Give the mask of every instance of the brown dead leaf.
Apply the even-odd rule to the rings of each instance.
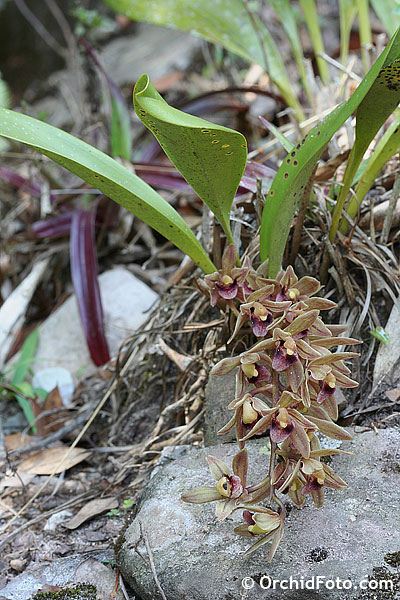
[[[7,451],[12,451],[17,450],[28,444],[28,443],[34,439],[34,436],[30,436],[19,432],[19,433],[10,434],[5,436],[5,447]]]
[[[55,447],[46,449],[29,457],[20,464],[18,468],[18,472],[28,472],[40,475],[48,475],[54,472],[58,474],[74,466],[88,457],[91,453],[85,449],[76,447],[72,449],[65,447]],[[65,461],[67,454],[68,456]]]
[[[22,472],[17,475],[14,475],[3,477],[0,482],[0,493],[2,493],[5,488],[15,489],[19,489],[25,486],[29,485],[29,484],[35,476],[35,473]]]
[[[324,165],[319,167],[316,172],[314,179],[315,182],[326,181],[330,179],[335,173],[338,168],[349,156],[350,150],[345,150],[335,157],[331,159]]]
[[[396,402],[399,400],[400,396],[400,388],[393,388],[395,389],[385,391],[385,394],[391,401]]]
[[[49,433],[54,432],[61,428],[63,425],[67,411],[61,411],[56,409],[61,409],[63,407],[63,403],[57,385],[53,390],[49,392],[44,403],[35,398],[30,400],[31,405],[36,421],[37,430],[39,435],[43,436]],[[52,411],[54,410],[58,410],[55,413],[46,415],[42,417],[41,415],[46,411]]]
[[[82,507],[77,514],[68,521],[65,525],[68,529],[74,529],[78,527],[83,523],[92,518],[104,512],[118,507],[118,503],[117,499],[109,497],[92,500]]]

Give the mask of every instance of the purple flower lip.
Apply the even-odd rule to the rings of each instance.
[[[256,364],[256,369],[258,373],[258,375],[253,377],[246,377],[247,381],[252,384],[258,383],[259,382],[268,381],[271,379],[271,375],[269,369],[264,365],[260,364]]]
[[[298,361],[297,351],[293,354],[288,354],[288,353],[284,346],[284,343],[281,341],[277,346],[275,352],[272,362],[272,368],[278,372],[283,371]]]
[[[250,525],[254,525],[255,523],[254,518],[253,520],[253,515],[250,511],[246,510],[244,511],[243,512],[243,517],[247,524]]]
[[[295,427],[293,423],[288,423],[286,427],[282,427],[274,417],[271,422],[270,435],[271,441],[275,443],[280,443],[286,440],[291,434]]]
[[[323,484],[318,483],[317,479],[316,478],[312,476],[308,476],[306,484],[302,487],[301,493],[304,495],[320,490],[323,486]]]
[[[223,298],[226,299],[232,299],[236,297],[238,292],[239,287],[236,281],[233,282],[233,283],[228,286],[225,286],[221,284],[216,282],[215,286],[216,286],[218,294]]]
[[[250,319],[253,332],[256,337],[263,337],[266,335],[269,325],[273,322],[273,318],[271,313],[268,314],[265,320],[261,319],[254,314],[255,310],[253,306],[250,310],[251,316],[250,314]]]

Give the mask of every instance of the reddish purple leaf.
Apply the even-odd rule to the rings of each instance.
[[[21,189],[35,196],[40,196],[42,192],[41,187],[37,184],[25,178],[11,170],[5,167],[0,167],[0,176],[11,185],[17,189]],[[55,196],[50,194],[50,198],[53,203],[56,199]]]
[[[78,209],[73,213],[71,225],[70,248],[70,256],[71,274],[77,300],[81,320],[90,354],[94,363],[99,366],[109,361],[110,357],[103,325],[103,313],[99,287],[97,279],[98,268],[97,263],[94,229],[95,225],[95,212],[82,209]]]
[[[155,163],[146,163],[142,162],[140,163],[135,163],[134,166],[136,174],[147,183],[153,186],[169,190],[190,192],[194,193],[192,189],[177,170],[165,165],[159,165]]]
[[[32,231],[36,238],[57,238],[63,236],[69,235],[70,233],[73,212],[68,212],[61,215],[50,218],[46,220],[41,220],[32,224]]]

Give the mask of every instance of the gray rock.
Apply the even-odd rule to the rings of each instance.
[[[235,397],[235,372],[232,372],[224,376],[216,376],[210,375],[205,391],[205,402],[206,406],[204,430],[204,442],[205,446],[211,446],[222,443],[235,441],[235,428],[225,435],[217,435],[217,431],[227,423],[234,413],[226,408]]]
[[[236,445],[229,444],[205,449],[188,448],[184,457],[164,463],[156,469],[139,502],[136,516],[124,534],[117,558],[124,578],[143,600],[155,600],[161,597],[154,581],[140,527],[149,543],[158,579],[168,600],[227,600],[247,597],[251,599],[266,598],[296,600],[358,598],[397,598],[397,591],[391,596],[379,595],[361,596],[359,587],[344,591],[336,587],[328,591],[322,583],[317,591],[315,577],[320,576],[328,580],[351,581],[353,586],[358,586],[370,576],[376,581],[382,578],[400,582],[400,575],[385,560],[390,562],[388,554],[400,552],[399,492],[400,478],[400,432],[397,428],[359,434],[353,442],[343,442],[342,448],[355,452],[354,456],[339,455],[333,457],[332,467],[350,484],[343,492],[327,490],[324,509],[315,509],[310,501],[303,510],[292,509],[286,521],[285,535],[271,564],[266,562],[267,546],[244,558],[242,553],[249,546],[248,539],[233,534],[233,522],[242,518],[235,514],[225,522],[216,522],[214,504],[192,505],[180,501],[181,493],[197,485],[212,485],[212,479],[205,462],[205,455],[212,454],[229,462],[236,450]],[[269,461],[259,439],[248,445],[251,461],[249,481],[254,481],[254,468],[258,469],[257,480]],[[292,590],[285,591],[276,584],[276,589],[260,589],[259,582],[264,574],[262,583],[267,586],[271,578],[281,581],[291,578],[299,583],[300,593],[292,582]],[[246,591],[243,582],[252,588]]]
[[[6,586],[0,590],[0,595],[9,600],[27,600],[46,585],[60,586],[66,586],[77,582],[92,583],[92,581],[83,581],[85,570],[85,565],[88,559],[92,562],[105,561],[110,562],[114,560],[113,551],[108,550],[104,550],[78,555],[72,555],[68,557],[54,559],[52,563],[47,565],[43,565],[39,570],[32,571],[28,570],[16,577]],[[110,575],[103,570],[105,569],[110,570],[110,568],[100,564],[97,569],[99,587],[102,591],[104,587],[110,580]],[[101,579],[99,575],[101,568],[103,573]],[[115,585],[115,581],[112,571],[111,572]],[[117,600],[121,600],[119,596]]]

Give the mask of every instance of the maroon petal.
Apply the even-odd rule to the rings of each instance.
[[[273,418],[271,424],[270,431],[270,435],[271,441],[278,444],[282,442],[287,439],[290,435],[294,428],[293,423],[288,423],[285,428],[281,427],[275,418]]]

